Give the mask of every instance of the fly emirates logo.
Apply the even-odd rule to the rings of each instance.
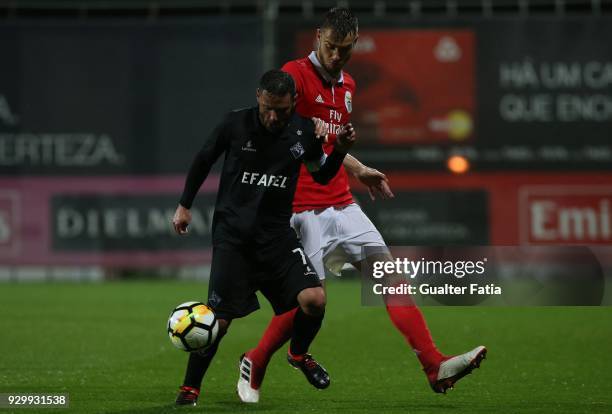
[[[329,110],[329,116],[330,122],[325,122],[326,132],[330,134],[338,135],[342,128],[342,121],[343,115],[341,112],[334,110]]]
[[[244,171],[242,176],[241,183],[251,185],[267,187],[276,187],[286,189],[287,178],[286,176],[269,174],[260,174],[262,173]]]

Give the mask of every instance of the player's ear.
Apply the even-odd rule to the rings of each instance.
[[[261,91],[258,87],[256,90],[256,99],[259,105],[261,96]]]

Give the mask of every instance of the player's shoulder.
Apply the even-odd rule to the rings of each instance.
[[[342,73],[344,79],[344,83],[346,87],[350,90],[354,91],[356,88],[356,83],[354,79],[348,72],[344,71]]]
[[[247,115],[254,108],[251,106],[247,107],[238,108],[234,109],[229,112],[228,112],[226,116],[230,117],[234,117],[234,118]]]
[[[293,129],[301,131],[307,135],[312,135],[314,132],[314,124],[311,118],[305,117],[300,115],[296,112],[293,116],[292,123]],[[297,134],[300,135],[302,134]]]
[[[244,121],[249,119],[253,114],[254,107],[246,107],[234,109],[229,112],[225,114],[224,118],[223,118],[225,122],[234,123]]]
[[[291,142],[300,142],[302,146],[307,153],[311,151],[312,141],[314,140],[314,136],[315,130],[314,122],[310,118],[304,117],[294,112],[290,125],[290,130],[289,135],[291,138]]]
[[[254,115],[253,115],[255,107],[246,107],[232,110],[224,114],[224,115],[221,119],[220,126],[226,131],[240,131],[252,128],[253,121]]]
[[[307,70],[309,67],[309,61],[308,57],[304,57],[304,58],[297,59],[289,61],[284,64],[281,69],[284,71],[289,72],[301,72]]]
[[[301,148],[300,157],[308,159],[318,156],[321,150],[321,145],[319,140],[315,138],[315,125],[311,118],[301,116],[296,113],[292,120],[292,125],[293,129],[292,134],[297,145],[299,142],[299,148]]]
[[[312,71],[312,65],[307,57],[303,58],[294,60],[288,62],[283,65],[282,70],[290,74],[294,79],[297,83],[304,82],[308,78],[308,74]]]

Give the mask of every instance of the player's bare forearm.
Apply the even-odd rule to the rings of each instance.
[[[360,181],[364,185],[368,188],[368,191],[372,200],[375,200],[377,196],[383,199],[393,198],[394,195],[389,186],[388,180],[385,174],[373,168],[366,166],[357,159],[349,154],[347,154],[343,162],[344,167]]]
[[[367,167],[356,158],[350,154],[347,154],[344,159],[343,165],[347,171],[356,177],[358,177],[361,172]]]

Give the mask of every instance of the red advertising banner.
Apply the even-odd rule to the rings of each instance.
[[[520,173],[480,173],[457,175],[431,173],[427,174],[405,174],[389,175],[390,183],[396,193],[434,192],[485,191],[488,195],[488,224],[490,245],[612,245],[611,209],[612,199],[612,174],[582,173],[542,173],[538,174]],[[418,205],[419,198],[414,197],[412,201],[403,197],[401,208],[406,216],[422,216],[422,207],[426,209],[431,207]],[[381,210],[392,209],[394,201],[377,201],[371,204],[365,193],[360,199],[363,203]],[[449,210],[461,209],[466,206],[448,205]],[[354,183],[355,191],[363,187],[358,183]],[[469,244],[470,240],[463,240],[464,244]],[[409,244],[410,240],[405,240],[404,244]],[[483,213],[479,206],[477,212]]]
[[[540,186],[522,187],[520,196],[521,228],[521,241],[526,244],[612,244],[612,233],[610,207],[612,200],[612,186],[600,186],[590,185],[584,186],[566,185]]]
[[[475,111],[475,36],[472,30],[437,29],[425,30],[381,30],[365,29],[360,31],[360,37],[347,70],[358,81],[354,104],[353,121],[359,126],[361,135],[385,144],[419,144],[469,141],[474,135]],[[299,34],[297,38],[299,55],[307,55],[313,48],[313,30]]]

